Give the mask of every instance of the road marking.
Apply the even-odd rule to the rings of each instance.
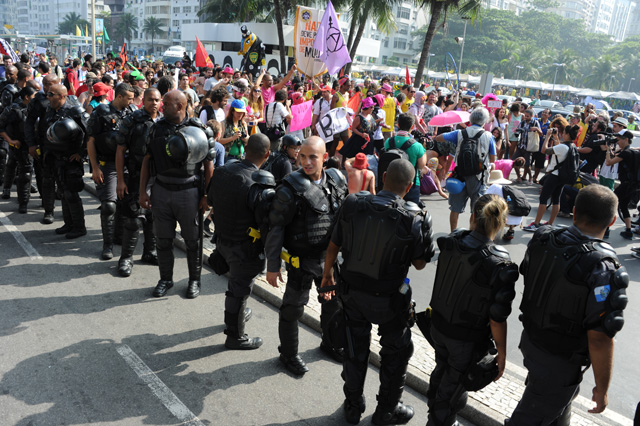
[[[41,260],[42,258],[37,251],[28,241],[24,236],[11,221],[5,214],[4,212],[0,211],[0,221],[4,226],[8,230],[30,258],[32,260]]]
[[[145,384],[150,388],[152,392],[175,417],[182,422],[181,425],[190,426],[205,426],[151,370],[137,355],[128,345],[121,345],[115,349],[119,354]]]

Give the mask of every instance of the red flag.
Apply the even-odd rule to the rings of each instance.
[[[408,66],[406,66],[406,84],[408,85],[412,85],[412,80],[409,71]]]
[[[340,68],[339,78],[342,78],[344,74],[344,72],[343,68]]]
[[[128,59],[127,58],[126,47],[126,43],[123,43],[123,45],[121,51],[119,55],[119,57],[122,61],[123,65],[124,68],[124,64],[126,64]]]
[[[213,68],[213,64],[206,51],[206,50],[200,40],[196,37],[197,47],[195,57],[195,63],[196,67],[206,67]]]

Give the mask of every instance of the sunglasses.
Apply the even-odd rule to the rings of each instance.
[[[256,93],[261,93],[263,92],[259,89],[254,89],[253,91]]]
[[[416,91],[410,91],[410,93],[416,93]]]
[[[56,94],[52,92],[48,92],[46,96],[48,97],[52,97],[56,96]]]

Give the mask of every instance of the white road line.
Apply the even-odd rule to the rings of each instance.
[[[42,258],[37,251],[28,241],[24,236],[13,224],[10,219],[6,216],[4,212],[0,211],[0,221],[4,226],[8,230],[30,258],[32,260],[41,260]]]
[[[190,426],[205,426],[150,369],[137,355],[128,345],[121,345],[115,349],[125,361],[140,378],[150,388],[152,392],[175,417],[182,422],[181,425]]]

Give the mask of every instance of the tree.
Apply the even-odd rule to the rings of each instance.
[[[457,9],[460,15],[468,18],[475,22],[476,19],[479,15],[481,4],[481,0],[420,0],[421,6],[428,6],[431,13],[431,17],[427,31],[425,36],[414,82],[415,87],[419,87],[429,53],[431,44],[441,17],[443,18],[443,26],[446,22],[448,13],[452,9]]]
[[[155,54],[154,40],[156,36],[162,36],[165,31],[161,28],[162,24],[162,20],[152,16],[144,20],[143,28],[143,32],[151,37],[151,42],[152,46],[151,48],[152,54]]]
[[[600,90],[606,90],[611,91],[619,82],[619,76],[618,72],[619,70],[618,63],[611,55],[606,54],[592,62],[591,73],[585,78],[585,82],[589,87]]]
[[[137,18],[133,14],[129,13],[124,13],[121,17],[117,25],[117,31],[123,38],[124,42],[130,41],[133,36],[133,32],[138,30],[138,25]]]
[[[60,34],[67,34],[76,35],[76,26],[84,30],[85,26],[89,25],[88,21],[84,20],[80,15],[74,12],[70,12],[64,16],[63,21],[59,23],[58,30]]]

